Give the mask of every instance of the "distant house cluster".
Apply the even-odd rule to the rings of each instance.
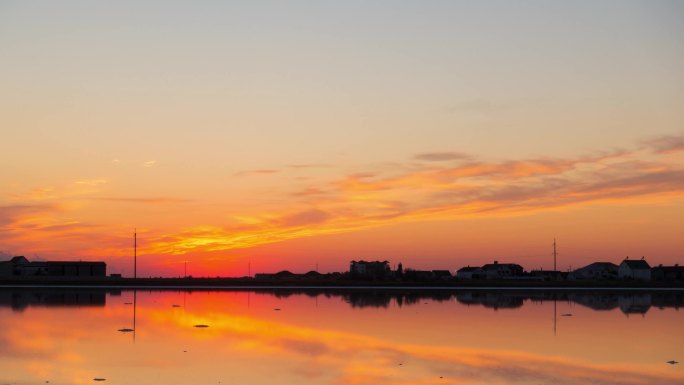
[[[368,280],[440,281],[457,280],[521,280],[544,281],[579,281],[583,280],[602,281],[628,280],[641,281],[663,281],[684,280],[684,267],[677,265],[651,267],[645,259],[631,259],[627,258],[618,265],[608,262],[596,262],[569,272],[564,272],[553,270],[537,270],[525,271],[521,265],[514,263],[501,263],[497,261],[481,266],[468,266],[457,269],[453,275],[449,270],[424,270],[404,269],[400,263],[396,270],[391,270],[388,261],[350,261],[349,277]]]
[[[596,262],[569,272],[564,272],[552,270],[533,270],[526,273],[521,266],[516,264],[500,264],[496,261],[492,264],[488,264],[481,267],[465,267],[458,270],[455,278],[462,279],[522,279],[545,280],[562,280],[579,281],[583,280],[604,281],[624,280],[649,281],[684,280],[684,267],[678,265],[651,267],[645,259],[631,259],[627,258],[618,265],[610,262]]]
[[[106,266],[105,262],[60,261],[37,261],[31,262],[23,256],[17,256],[8,261],[0,261],[0,277],[57,277],[106,277]]]

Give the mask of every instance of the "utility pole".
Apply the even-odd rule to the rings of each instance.
[[[554,266],[554,271],[557,271],[557,256],[556,243],[556,239],[554,238],[553,248]]]
[[[134,279],[137,278],[137,229],[138,228],[134,229]]]
[[[251,262],[248,262],[248,277],[252,278],[251,277]]]
[[[187,261],[188,260],[184,261],[184,278],[187,278]]]

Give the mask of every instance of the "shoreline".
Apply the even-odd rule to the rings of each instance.
[[[647,291],[684,291],[684,282],[674,281],[637,282],[633,281],[522,281],[497,280],[437,282],[365,281],[287,280],[257,280],[250,278],[141,278],[65,279],[45,278],[41,279],[24,279],[0,280],[0,288],[79,288],[132,289],[249,290],[293,289],[298,290],[343,290],[347,289],[356,290],[589,290],[608,291],[612,290]]]

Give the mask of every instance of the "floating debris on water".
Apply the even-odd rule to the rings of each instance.
[[[104,378],[94,378],[93,381],[106,381],[106,379]]]
[[[125,302],[124,305],[132,305],[132,302]]]
[[[679,363],[680,362],[673,360],[667,361],[668,364],[674,365]]]
[[[180,305],[176,304],[172,304],[172,307],[180,307]]]
[[[561,316],[566,317],[573,316],[573,314],[569,313],[564,313],[566,314],[561,314]]]
[[[202,324],[196,324],[198,325],[194,325],[194,327],[199,328],[208,328],[209,326],[210,325]]]
[[[282,309],[278,308],[275,308],[272,310],[276,311],[280,311]]]
[[[135,329],[127,328],[122,328],[117,330],[120,332],[133,332],[134,330]]]

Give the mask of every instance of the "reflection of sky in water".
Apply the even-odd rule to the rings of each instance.
[[[665,361],[682,358],[681,295],[607,293],[596,296],[579,293],[532,293],[460,292],[456,295],[376,292],[366,296],[356,292],[313,294],[234,292],[160,292],[138,291],[135,297],[136,334],[117,331],[133,325],[133,293],[14,291],[2,290],[0,296],[0,381],[11,384],[69,384],[92,383],[95,377],[106,378],[109,384],[215,384],[219,383],[272,384],[654,384],[684,383],[684,371],[680,365],[668,365]],[[205,330],[193,327],[198,324],[210,325]]]

